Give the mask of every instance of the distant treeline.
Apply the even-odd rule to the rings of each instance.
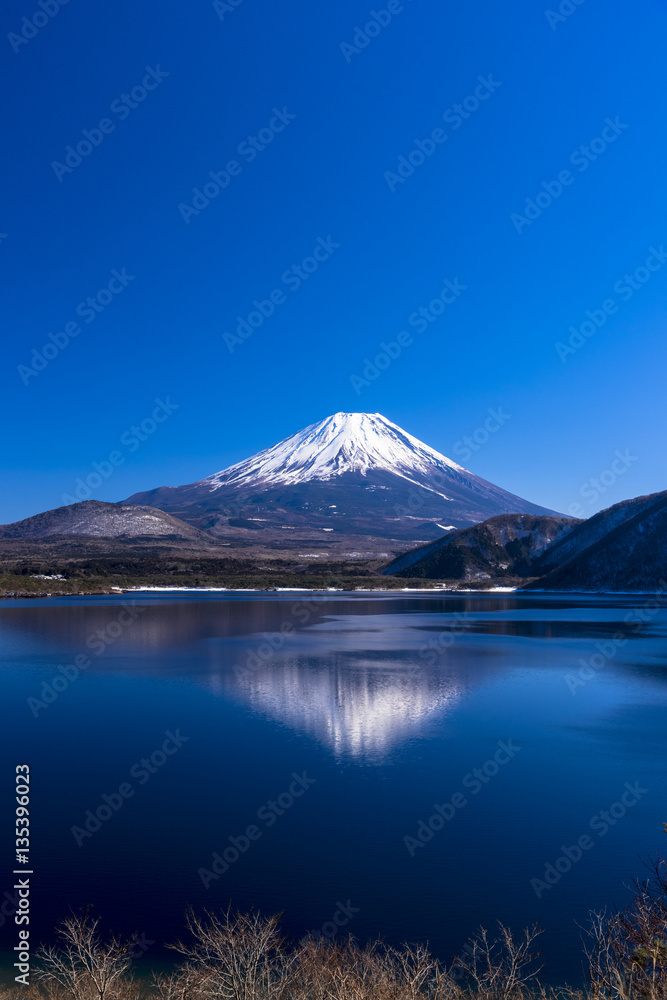
[[[114,556],[89,556],[69,559],[58,556],[36,558],[14,555],[10,558],[0,555],[0,597],[109,593],[113,589],[129,589],[139,586],[213,587],[270,589],[279,587],[286,588],[324,589],[331,587],[353,590],[357,588],[404,589],[412,581],[381,576],[375,565],[359,560],[324,560],[307,563],[295,557],[252,558],[184,556],[128,553]],[[423,588],[426,584],[420,579],[415,585]]]

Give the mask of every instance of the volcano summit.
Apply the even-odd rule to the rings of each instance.
[[[432,539],[453,528],[467,527],[501,513],[554,514],[480,478],[423,443],[380,414],[339,412],[302,430],[254,456],[192,484],[176,487],[163,487],[133,495],[125,502],[156,507],[217,535],[243,536],[261,545],[280,538],[283,543],[311,541],[330,545],[346,536],[354,536],[408,542]]]

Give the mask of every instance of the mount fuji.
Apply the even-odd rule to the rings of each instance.
[[[422,442],[380,414],[339,412],[302,430],[254,456],[192,484],[176,487],[163,487],[133,495],[125,503],[154,506],[213,534],[290,547],[294,541],[303,546],[304,540],[329,547],[340,541],[351,545],[350,535],[404,542],[427,541],[453,529],[467,527],[497,514],[518,513],[549,515],[556,513],[512,494],[484,480]]]

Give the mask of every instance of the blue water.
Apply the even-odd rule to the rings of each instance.
[[[295,936],[326,927],[342,902],[348,931],[363,940],[381,935],[391,942],[427,940],[442,959],[452,959],[480,923],[492,928],[498,919],[518,930],[536,920],[546,931],[541,945],[548,977],[580,978],[580,929],[589,910],[622,903],[644,857],[666,849],[667,612],[642,598],[549,596],[141,594],[133,604],[129,597],[0,602],[2,797],[11,812],[15,764],[29,762],[32,776],[32,938],[50,939],[55,922],[71,909],[92,904],[110,929],[151,941],[143,964],[165,961],[162,945],[180,935],[185,907],[258,907],[266,913],[283,911],[285,930]],[[591,847],[547,889],[534,881],[582,836]],[[12,830],[2,829],[3,876],[11,898]],[[16,943],[12,919],[0,914],[3,955]],[[105,807],[91,836],[84,819],[104,805],[104,792],[119,808]],[[85,665],[77,678],[69,667],[78,655]],[[607,821],[599,816],[624,796]],[[596,667],[577,673],[597,653]]]

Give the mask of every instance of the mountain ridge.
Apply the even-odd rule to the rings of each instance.
[[[502,515],[403,553],[384,566],[382,574],[397,577],[471,583],[495,581],[515,584],[527,591],[662,593],[667,591],[667,491],[622,501],[584,520],[524,515]]]
[[[447,529],[467,527],[500,513],[524,513],[559,516],[555,511],[536,505],[485,480],[420,441],[380,414],[338,412],[289,436],[272,447],[198,481],[178,487],[160,487],[131,495],[125,503],[155,506],[215,535],[253,530],[239,525],[238,521],[252,521],[277,539],[292,530],[298,539],[332,533],[329,544],[344,536],[393,539],[400,543],[430,541]]]
[[[19,521],[0,526],[0,540],[61,539],[69,537],[97,539],[128,539],[132,538],[185,541],[210,546],[216,545],[214,539],[190,525],[168,514],[150,506],[119,504],[93,500],[87,500],[46,511]]]
[[[546,551],[537,559],[534,568],[540,576],[525,588],[534,589],[592,592],[664,592],[667,588],[667,546],[667,490],[619,502],[578,525],[553,552]]]
[[[383,574],[407,578],[447,579],[469,582],[479,582],[534,575],[533,562],[540,554],[547,552],[563,536],[567,537],[579,522],[571,518],[521,514],[507,514],[493,517],[469,528],[460,529],[429,544],[403,554],[384,567]]]

